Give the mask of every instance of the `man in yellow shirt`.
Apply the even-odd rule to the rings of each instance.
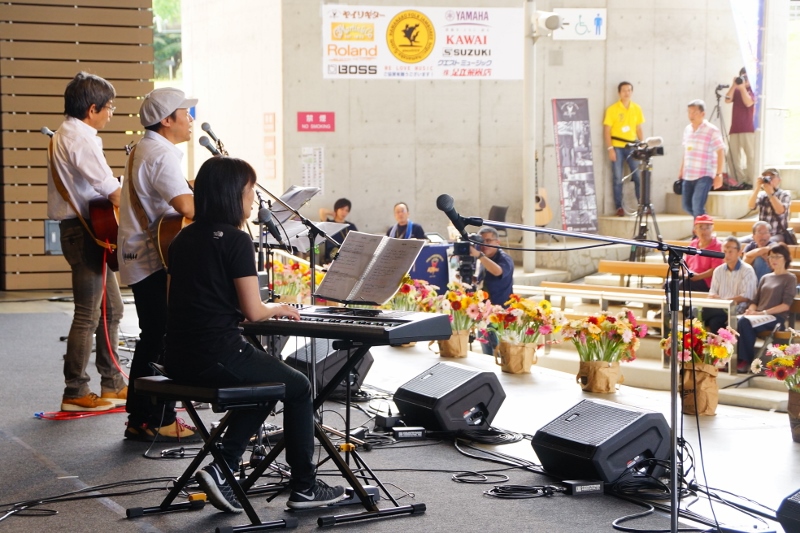
[[[640,192],[640,178],[637,161],[632,158],[633,148],[626,148],[627,143],[643,140],[643,135],[641,125],[645,122],[641,107],[631,100],[633,89],[631,82],[623,81],[618,86],[618,92],[620,100],[608,107],[606,111],[603,123],[604,127],[604,138],[609,158],[612,163],[613,189],[616,215],[621,216],[625,215],[622,205],[622,181],[623,163],[627,163],[629,169],[632,173],[632,179],[635,185],[635,191],[638,199]]]

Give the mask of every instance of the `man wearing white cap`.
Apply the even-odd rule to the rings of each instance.
[[[153,404],[150,397],[138,395],[135,390],[135,379],[153,374],[150,362],[158,362],[163,354],[167,315],[167,274],[156,241],[159,222],[163,216],[177,213],[189,219],[194,218],[194,204],[193,193],[183,175],[181,167],[182,152],[174,145],[191,140],[193,118],[188,111],[197,104],[197,99],[188,99],[182,90],[172,88],[159,88],[146,95],[139,112],[140,120],[146,131],[144,137],[135,147],[128,159],[120,203],[120,224],[118,236],[118,255],[121,281],[132,288],[141,332],[131,365],[127,403],[128,421],[124,435],[127,440],[170,442],[189,442],[199,440],[199,435],[175,416],[175,402]]]

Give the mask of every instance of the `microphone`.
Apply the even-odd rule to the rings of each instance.
[[[269,233],[282,247],[283,243],[281,235],[272,218],[272,214],[259,193],[257,194],[259,200],[260,208],[258,212],[258,216],[257,223],[266,225]]]
[[[458,214],[454,208],[454,200],[450,195],[442,194],[437,198],[436,203],[437,208],[445,213],[464,240],[470,240],[465,229],[465,220]]]
[[[659,136],[655,136],[657,137],[649,137],[647,138],[643,141],[646,146],[650,148],[660,146],[663,144],[663,138]]]
[[[53,137],[54,133],[54,132],[47,127],[45,126],[43,126],[40,130],[41,133],[48,136],[49,137]]]
[[[211,138],[214,142],[219,142],[219,138],[215,135],[209,123],[205,122],[201,125],[201,129],[207,133]]]
[[[222,155],[219,151],[214,145],[209,138],[205,136],[201,136],[199,139],[199,143],[204,147],[210,151],[214,156],[220,156]]]

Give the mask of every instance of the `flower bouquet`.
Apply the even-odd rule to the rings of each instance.
[[[562,330],[563,338],[571,340],[576,348],[580,358],[580,368],[576,380],[584,390],[591,392],[612,393],[616,391],[616,384],[624,381],[619,369],[619,363],[633,361],[640,344],[640,339],[647,335],[647,326],[636,322],[636,318],[630,310],[625,309],[617,315],[602,313],[571,321]]]
[[[678,360],[682,362],[684,369],[680,386],[683,402],[683,413],[688,414],[714,415],[718,404],[719,391],[716,379],[719,368],[723,368],[729,361],[736,343],[736,332],[729,328],[722,328],[715,334],[706,330],[699,319],[687,319],[676,333],[678,342]],[[671,335],[661,341],[661,347],[667,356],[672,356],[672,337]]]
[[[412,311],[429,312],[434,308],[438,287],[430,284],[424,280],[414,280],[407,274],[404,276],[400,287],[395,294],[383,307],[387,309],[402,311]]]
[[[787,408],[792,432],[792,437],[795,442],[800,442],[800,375],[798,371],[800,367],[800,344],[791,344],[785,345],[774,344],[767,348],[767,355],[772,358],[764,364],[760,359],[755,359],[751,366],[751,371],[756,374],[762,373],[767,376],[784,382],[789,392]],[[793,337],[800,337],[800,333],[789,329]]]
[[[529,373],[531,365],[537,363],[536,352],[544,343],[541,338],[549,334],[558,332],[567,323],[562,311],[553,308],[549,301],[543,300],[537,302],[512,294],[506,303],[507,307],[493,306],[489,309],[486,329],[495,333],[499,341],[495,354],[495,362],[501,366],[502,371],[512,373]],[[480,342],[487,342],[484,337]]]
[[[448,284],[448,290],[443,294],[435,298],[432,307],[433,311],[449,315],[452,333],[451,338],[447,341],[438,341],[441,357],[466,357],[468,350],[470,330],[481,321],[484,320],[491,305],[487,300],[487,295],[484,291],[478,290],[472,291],[468,285],[456,281]]]
[[[312,270],[307,263],[295,261],[290,259],[287,265],[278,261],[273,261],[272,265],[273,271],[273,284],[275,293],[281,295],[286,303],[299,303],[305,298],[310,297],[311,290],[310,285]],[[315,272],[316,277],[315,282],[318,286],[324,276],[323,272]]]

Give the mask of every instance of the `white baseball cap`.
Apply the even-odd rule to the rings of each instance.
[[[145,98],[140,108],[139,112],[141,124],[146,127],[154,125],[172,114],[175,110],[185,108],[191,108],[197,104],[198,99],[188,99],[183,91],[176,88],[166,87],[153,90]]]

